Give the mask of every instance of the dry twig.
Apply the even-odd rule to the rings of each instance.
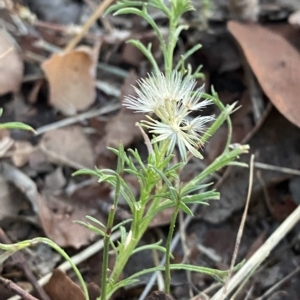
[[[8,279],[6,279],[1,276],[0,277],[0,283],[7,289],[11,291],[12,291],[18,295],[22,297],[22,299],[27,300],[39,300],[31,295],[26,291],[24,290],[12,281]]]
[[[255,253],[243,266],[233,277],[230,281],[228,285],[227,293],[229,294],[236,288],[241,285],[244,280],[248,279],[266,258],[275,247],[300,220],[300,206],[298,206],[267,240]],[[222,287],[210,300],[219,300],[223,291]]]
[[[104,12],[109,6],[113,1],[114,0],[104,0],[98,7],[91,17],[90,17],[84,25],[80,33],[73,38],[66,47],[64,52],[68,52],[74,49],[75,47],[80,41],[82,39],[89,29],[97,20]]]
[[[226,282],[224,286],[222,297],[222,299],[225,299],[227,291],[228,283],[229,283],[236,260],[241,241],[248,211],[251,196],[253,183],[254,155],[251,155],[250,164],[250,169],[249,182],[248,193],[245,207],[242,218],[237,236],[233,255],[228,275]]]
[[[13,264],[19,266],[23,271],[27,278],[30,282],[41,300],[50,300],[50,299],[43,289],[38,283],[29,266],[22,252],[15,252],[11,257]],[[10,244],[11,242],[0,226],[0,240],[1,242],[6,244]]]

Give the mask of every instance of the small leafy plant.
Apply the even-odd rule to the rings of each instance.
[[[180,210],[187,214],[192,215],[189,204],[207,204],[208,200],[219,199],[220,195],[214,190],[208,190],[211,184],[207,182],[211,174],[222,168],[231,164],[246,166],[235,161],[241,154],[248,151],[248,145],[230,145],[232,128],[229,115],[235,111],[236,104],[226,106],[222,104],[214,90],[211,95],[204,93],[203,87],[198,88],[196,79],[203,76],[198,67],[193,73],[190,66],[186,66],[186,59],[200,48],[200,44],[195,46],[182,56],[178,62],[174,64],[174,51],[181,32],[189,27],[180,23],[181,15],[193,9],[189,0],[172,0],[167,4],[162,0],[149,0],[148,2],[123,0],[107,9],[116,15],[125,14],[134,14],[142,17],[154,30],[159,41],[164,61],[162,72],[151,51],[151,45],[146,46],[137,40],[128,41],[142,51],[152,65],[153,73],[138,81],[135,90],[136,96],[127,96],[124,100],[124,105],[129,109],[146,114],[145,120],[141,120],[138,124],[143,134],[148,150],[148,157],[144,162],[138,151],[133,149],[125,150],[122,144],[116,149],[109,148],[118,157],[117,170],[106,169],[84,170],[77,171],[74,175],[85,174],[96,176],[100,182],[108,182],[113,188],[115,192],[106,225],[88,215],[89,222],[77,222],[104,237],[101,291],[100,300],[108,300],[119,288],[132,284],[140,275],[160,270],[165,272],[165,292],[170,294],[171,270],[182,269],[208,274],[223,282],[228,272],[185,264],[171,264],[172,255],[170,248],[177,217]],[[229,131],[227,142],[223,153],[187,184],[181,181],[181,171],[193,156],[202,160],[201,148],[225,121],[228,125]],[[144,270],[124,279],[119,278],[129,258],[137,252],[147,249],[155,249],[166,254],[166,265]],[[160,242],[140,247],[139,243],[154,217],[160,212],[171,207],[173,211],[166,246],[162,246]],[[85,283],[79,271],[65,252],[47,238],[37,238],[12,245],[0,245],[0,249],[7,251],[0,257],[0,262],[14,252],[39,242],[47,243],[61,254],[71,263],[81,283],[86,299],[89,299]],[[115,225],[115,214],[121,195],[126,201],[133,218],[125,222],[130,224],[130,230],[125,229],[124,222]],[[155,8],[164,14],[168,21],[169,27],[168,38],[164,37],[155,21],[148,12],[148,7]],[[211,116],[202,116],[192,117],[192,113],[199,111],[212,103],[220,109],[220,114],[215,118]],[[137,199],[124,179],[125,174],[135,175],[140,185],[140,194]],[[110,250],[116,255],[113,269],[108,271],[108,260]],[[116,245],[110,239],[112,233],[119,229],[122,237]],[[150,138],[145,134],[144,128],[151,134]],[[178,149],[178,160],[174,159]]]

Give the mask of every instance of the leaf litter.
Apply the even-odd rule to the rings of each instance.
[[[21,86],[23,75],[23,64],[18,47],[14,39],[5,29],[1,29],[0,32],[0,96],[10,92],[18,92]]]
[[[299,99],[300,89],[299,83],[300,79],[300,73],[298,72],[300,67],[300,53],[295,49],[283,38],[279,35],[268,30],[257,24],[241,24],[231,20],[228,24],[228,29],[238,41],[242,48],[249,64],[257,78],[263,90],[278,110],[292,123],[300,127],[299,115],[300,111]]]
[[[126,147],[145,149],[141,133],[135,125],[144,115],[134,114],[122,107],[117,114],[95,115],[89,122],[84,118],[77,118],[74,125],[68,125],[63,128],[45,129],[38,137],[21,135],[16,131],[2,135],[0,141],[3,196],[2,202],[5,208],[0,219],[2,227],[17,239],[44,234],[65,247],[78,249],[89,244],[96,236],[72,221],[77,220],[85,221],[85,215],[89,214],[105,222],[114,191],[109,187],[84,178],[71,178],[72,171],[82,167],[90,168],[116,165],[115,157],[107,150],[107,146],[117,146],[122,141]],[[19,18],[18,30],[25,30],[21,25],[30,28],[26,41],[9,32],[25,51],[21,54],[11,39],[6,46],[3,39],[0,63],[5,71],[0,77],[0,87],[5,115],[3,121],[9,120],[26,121],[38,127],[58,122],[85,110],[104,108],[118,101],[122,103],[124,95],[132,94],[132,88],[137,78],[146,76],[151,70],[144,57],[135,55],[130,46],[123,43],[124,35],[129,36],[134,27],[130,27],[137,19],[109,19],[116,28],[112,34],[103,33],[101,22],[97,22],[81,43],[89,46],[58,54],[50,54],[45,45],[58,49],[67,44],[66,26],[59,27],[73,19],[76,24],[84,23],[84,12],[91,11],[86,2],[64,1],[66,7],[62,9],[61,3],[55,9],[33,1],[26,1],[41,20],[40,24],[33,27]],[[241,46],[247,60],[265,94],[262,103],[265,110],[270,100],[286,119],[274,110],[257,124],[254,120],[251,99],[251,88],[246,80],[242,56],[232,38],[212,22],[229,19],[228,8],[215,0],[214,13],[206,15],[209,32],[198,28],[183,34],[181,44],[176,53],[179,58],[182,50],[199,40],[204,47],[192,56],[190,61],[195,67],[203,63],[207,86],[214,85],[222,101],[229,104],[238,101],[243,107],[233,115],[234,142],[239,143],[247,138],[258,162],[274,165],[299,169],[299,129],[291,124],[299,126],[298,117],[299,102],[296,97],[298,90],[296,69],[299,62],[299,51],[293,48],[285,39],[294,40],[293,45],[297,44],[298,32],[290,30],[287,38],[280,37],[282,29],[273,25],[273,32],[257,24],[242,24],[231,20],[227,27]],[[228,269],[232,244],[242,208],[244,204],[248,182],[248,170],[232,168],[215,176],[224,182],[218,184],[222,198],[197,211],[192,224],[187,230],[189,257],[194,263]],[[278,224],[290,214],[297,202],[297,181],[289,175],[270,171],[262,171],[260,176],[255,177],[253,197],[240,254],[240,258],[251,255]],[[292,270],[291,256],[296,262],[297,252],[290,242],[297,235],[295,230],[271,256],[281,262],[271,268],[266,264],[263,275],[254,275],[252,282],[256,289],[253,295],[258,296]],[[268,27],[272,18],[282,25],[286,25],[279,13],[288,14],[286,8],[277,3],[276,12],[254,0],[243,8],[242,17],[255,17],[258,12]],[[205,146],[206,158],[205,163],[209,163],[223,148],[227,132],[226,126]],[[173,290],[176,299],[187,299],[189,282],[184,275],[176,272]],[[152,225],[154,229],[149,230],[150,239],[157,235],[164,237],[163,226],[169,223],[169,214],[160,216]],[[70,280],[67,284],[63,274],[59,274],[49,293],[54,293],[59,281],[61,290],[74,290],[79,298],[81,293]],[[44,69],[44,77],[48,80],[48,89],[39,75],[39,81],[23,82],[23,62],[26,66],[24,76],[36,76],[38,68]],[[207,277],[193,274],[192,281],[196,288],[203,290],[211,284]],[[142,268],[146,257],[150,267],[153,262],[149,253],[142,253],[128,265]],[[90,42],[98,35],[102,37],[101,54],[97,60]],[[200,164],[193,163],[185,173],[187,180],[202,170]],[[118,90],[107,93],[95,89],[97,81],[113,89],[122,86],[121,96]],[[296,277],[287,290],[290,296],[296,295],[299,282]],[[152,39],[151,34],[139,23],[139,36],[145,40]],[[90,259],[83,268],[94,271],[93,278],[101,276],[95,270],[95,260]],[[7,93],[19,91],[23,96],[22,107]],[[140,292],[137,285],[124,292],[125,297],[130,298]],[[184,260],[186,253],[179,247],[173,252],[178,261]],[[196,11],[187,22],[199,25],[203,23]],[[120,220],[130,217],[124,204],[118,215]],[[139,195],[139,185],[129,177],[135,195]],[[32,42],[37,38],[45,42],[43,49]],[[32,248],[31,256],[42,256]],[[53,264],[48,263],[50,270],[57,260],[50,257]],[[154,293],[150,297],[162,297],[167,295]],[[149,282],[149,277],[145,276],[142,287]],[[219,259],[214,261],[212,253],[217,253]],[[159,49],[155,49],[158,60],[160,56]],[[296,11],[297,7],[291,3],[292,10]],[[65,18],[57,18],[65,12]],[[110,67],[101,69],[102,64]],[[124,74],[129,74],[124,82]],[[67,299],[67,294],[63,294],[63,299]],[[258,10],[251,10],[251,5]]]
[[[81,47],[66,53],[53,54],[51,58],[43,62],[42,68],[49,83],[50,93],[49,103],[64,114],[68,116],[74,115],[79,111],[87,109],[95,100],[95,73],[97,58],[95,55],[97,52],[90,48],[81,46]]]

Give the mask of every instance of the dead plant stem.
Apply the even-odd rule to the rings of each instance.
[[[226,282],[224,286],[222,298],[220,299],[225,299],[227,291],[228,283],[229,283],[236,260],[241,241],[247,215],[251,196],[253,183],[253,179],[254,159],[254,155],[251,155],[250,161],[250,165],[249,184],[247,198],[244,211],[237,236],[233,255],[228,275]]]
[[[104,0],[98,7],[96,10],[90,17],[84,25],[82,29],[79,34],[76,35],[68,44],[65,48],[64,52],[68,52],[74,49],[88,31],[89,29],[104,12],[114,0]]]
[[[0,283],[7,289],[14,292],[15,293],[22,297],[22,299],[29,300],[39,300],[28,293],[28,292],[24,290],[12,281],[8,279],[4,278],[1,275],[0,278]]]
[[[256,299],[257,300],[261,300],[265,299],[270,296],[274,292],[282,285],[288,280],[290,279],[299,272],[300,272],[300,267],[298,267],[292,272],[286,276],[281,280],[278,282],[264,293],[263,295]]]
[[[300,206],[298,206],[286,219],[277,229],[265,242],[250,258],[242,267],[232,278],[228,284],[227,293],[229,294],[247,278],[249,274],[253,273],[260,265],[270,253],[277,245],[287,234],[300,220]],[[220,300],[223,292],[223,288],[222,287],[210,300]]]

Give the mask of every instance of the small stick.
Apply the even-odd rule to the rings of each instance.
[[[236,240],[235,247],[228,275],[226,282],[224,286],[222,297],[222,299],[225,299],[227,291],[227,289],[232,273],[236,260],[241,241],[247,215],[251,196],[252,191],[253,183],[254,155],[251,155],[250,164],[249,185],[248,189],[248,193],[245,207],[240,225]]]
[[[228,285],[228,289],[227,290],[229,294],[247,278],[249,274],[253,273],[265,259],[276,246],[287,234],[300,220],[300,206],[298,206],[266,241],[251,257],[233,277],[230,281]],[[223,289],[222,287],[210,300],[219,300],[222,294]]]
[[[91,26],[92,26],[114,0],[104,0],[98,7],[97,9],[91,16],[84,25],[80,33],[75,36],[68,44],[65,48],[64,52],[68,52],[74,49],[76,45],[77,45],[87,32]]]
[[[40,135],[49,131],[56,129],[65,127],[76,123],[85,120],[100,116],[101,115],[107,114],[116,110],[120,108],[120,103],[115,103],[117,104],[112,104],[96,110],[92,110],[87,112],[58,121],[54,123],[49,124],[36,129],[36,135]]]
[[[259,122],[261,120],[263,113],[264,110],[263,97],[261,89],[248,63],[245,58],[244,54],[243,53],[244,68],[246,80],[248,84],[249,91],[250,97],[252,102],[254,119],[255,119],[255,123]]]
[[[292,175],[300,176],[300,170],[293,169],[289,168],[272,165],[267,164],[259,162],[255,162],[254,165],[257,168],[267,170],[275,171]]]
[[[271,200],[268,189],[267,185],[266,185],[264,180],[260,171],[256,172],[257,178],[262,188],[266,205],[268,209],[270,214],[273,214],[274,211],[273,210]]]
[[[264,293],[263,295],[256,299],[257,300],[262,300],[267,298],[268,297],[277,289],[288,280],[290,279],[296,274],[300,271],[300,267],[297,268],[278,282]]]
[[[68,158],[46,148],[46,147],[42,142],[39,147],[39,148],[47,157],[49,161],[56,164],[68,166],[72,168],[77,170],[86,168],[87,167],[83,165]]]
[[[0,282],[4,287],[10,291],[12,291],[18,295],[22,297],[22,299],[27,300],[39,300],[28,293],[28,292],[24,290],[12,281],[8,279],[6,279],[1,276],[0,277]]]
[[[158,272],[157,281],[158,290],[161,291],[165,290],[165,287],[164,280],[162,272]],[[153,261],[155,266],[159,266],[160,264],[159,255],[157,250],[155,249],[152,250]]]
[[[22,252],[15,252],[11,257],[12,260],[14,264],[20,267],[23,271],[28,280],[30,281],[33,287],[41,300],[51,300],[43,289],[38,283],[29,266]],[[10,244],[11,242],[1,227],[0,228],[0,239],[1,243]]]
[[[13,47],[8,48],[5,52],[4,52],[0,54],[0,59],[4,58],[4,57],[12,51],[13,51]]]

